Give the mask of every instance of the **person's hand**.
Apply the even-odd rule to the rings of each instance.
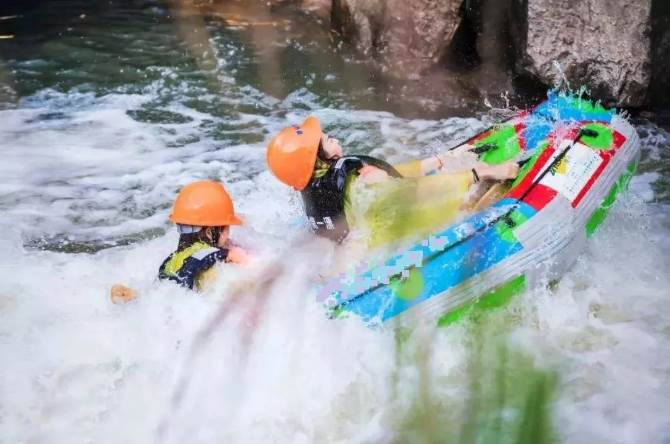
[[[471,150],[475,148],[475,146],[471,144],[467,143],[465,144],[460,146],[452,150],[446,152],[445,155],[446,154],[453,157],[458,157],[467,154],[472,154],[476,155],[477,154],[471,152]]]
[[[389,175],[384,171],[378,168],[368,165],[367,165],[358,170],[360,180],[366,184],[370,184],[377,183],[385,181],[389,179]]]
[[[475,171],[481,180],[487,179],[500,181],[503,180],[515,179],[519,172],[519,167],[517,163],[512,161],[496,165],[491,165],[483,164],[475,167]]]
[[[121,304],[129,302],[137,298],[139,294],[134,289],[118,284],[116,284],[111,287],[110,292],[110,299],[112,303],[117,304]]]
[[[471,144],[465,144],[456,148],[436,155],[437,158],[440,163],[440,170],[443,166],[451,164],[453,165],[455,161],[461,163],[466,162],[476,162],[478,158],[478,155],[472,151],[475,147]]]
[[[239,264],[243,264],[248,263],[249,259],[249,255],[248,255],[247,251],[239,247],[234,246],[229,249],[226,261],[232,263]]]

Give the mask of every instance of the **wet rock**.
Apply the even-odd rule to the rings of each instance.
[[[670,1],[666,0],[653,0],[652,7],[652,77],[649,96],[651,104],[657,106],[666,108],[670,106]]]
[[[513,0],[510,31],[514,39],[516,56],[515,69],[517,73],[534,78],[547,85],[561,83],[563,73],[573,89],[583,85],[590,89],[593,95],[608,103],[622,106],[639,107],[645,103],[651,76],[650,49],[650,20],[651,0]],[[560,65],[560,70],[556,68],[555,61]]]
[[[332,25],[335,29],[341,33],[344,38],[355,45],[360,51],[366,55],[372,52],[379,33],[379,24],[384,21],[384,2],[379,0],[333,0]]]
[[[323,20],[329,20],[330,18],[332,7],[332,0],[302,0],[299,2],[301,8],[305,11]]]
[[[332,8],[333,0],[267,0],[267,5],[274,7],[288,5],[294,5],[299,9],[320,19],[327,22],[330,18]]]
[[[509,15],[511,0],[468,0],[464,5],[461,23],[451,44],[452,55],[459,56],[449,58],[447,66],[457,72],[466,72],[473,85],[486,94],[487,90],[493,97],[488,98],[492,104],[502,107],[509,106],[505,103],[506,97],[501,96],[495,97],[506,91],[510,92],[515,90],[511,75],[513,64],[510,56]]]
[[[348,40],[354,43],[360,51],[371,56],[395,77],[408,78],[416,77],[437,64],[443,56],[460,22],[459,11],[462,0],[333,0],[332,25]]]
[[[511,0],[471,0],[469,3],[473,12],[469,15],[475,15],[475,26],[478,34],[477,39],[477,53],[483,63],[490,63],[502,69],[506,67],[508,60],[509,35],[508,28],[509,10],[511,6]]]

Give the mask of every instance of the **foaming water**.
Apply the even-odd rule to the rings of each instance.
[[[326,130],[354,152],[369,153],[397,161],[429,154],[473,135],[488,126],[489,118],[407,119],[392,112],[355,105],[317,87],[343,75],[341,71],[296,73],[284,95],[254,79],[264,58],[245,37],[215,22],[205,24],[214,64],[190,59],[164,19],[172,12],[157,3],[137,18],[125,9],[105,19],[127,27],[128,35],[115,45],[109,34],[81,31],[83,38],[50,43],[37,54],[9,59],[18,98],[0,111],[0,207],[2,211],[0,306],[0,434],[6,442],[361,442],[519,442],[521,434],[564,442],[664,442],[670,435],[665,409],[670,401],[670,323],[667,309],[670,211],[667,194],[669,134],[651,124],[639,123],[643,154],[640,171],[572,269],[560,282],[527,292],[504,310],[445,329],[419,326],[412,332],[367,329],[355,318],[330,321],[315,300],[315,292],[339,259],[332,245],[309,237],[301,216],[299,197],[276,181],[265,169],[264,148],[272,134],[312,113],[320,118]],[[203,177],[224,181],[247,224],[233,229],[231,237],[251,250],[256,260],[246,268],[223,265],[215,287],[201,295],[155,280],[158,265],[174,248],[178,237],[166,220],[175,192],[184,184]],[[99,55],[117,51],[125,58],[123,68],[105,63],[52,81],[71,61],[71,48],[92,47]],[[116,281],[135,287],[142,297],[126,306],[111,305],[106,294]],[[321,50],[294,35],[276,44],[302,57]],[[156,23],[156,34],[137,30],[146,22]]]

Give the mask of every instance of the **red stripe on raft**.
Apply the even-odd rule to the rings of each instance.
[[[555,151],[553,146],[548,146],[540,155],[531,169],[517,186],[508,193],[508,196],[517,199],[519,199],[526,191],[545,166]]]
[[[523,133],[526,128],[526,126],[524,122],[520,122],[514,126],[515,132],[516,132],[517,140],[522,151],[523,152],[527,151],[526,139]]]
[[[625,143],[626,139],[623,135],[615,130],[613,130],[613,142],[615,149],[619,148]]]
[[[603,160],[599,166],[594,172],[582,189],[572,202],[571,204],[573,208],[576,208],[586,194],[591,188],[595,182],[607,165],[612,157],[616,154],[616,152],[626,141],[626,137],[612,128],[612,145],[613,145],[612,149],[605,151],[599,151],[599,154],[602,160]]]
[[[580,126],[573,126],[568,129],[566,133],[563,134],[561,138],[564,140],[569,140],[571,145],[573,143],[577,137],[582,126],[584,126],[584,122],[580,122]]]
[[[557,194],[556,190],[547,186],[538,183],[528,194],[524,199],[524,203],[528,204],[536,210],[539,211],[550,202],[552,201]]]

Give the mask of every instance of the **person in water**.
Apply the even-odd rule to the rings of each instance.
[[[189,289],[200,288],[202,282],[207,280],[207,274],[216,263],[225,262],[240,263],[246,260],[247,254],[243,249],[232,245],[229,239],[231,225],[239,225],[243,223],[235,213],[231,198],[220,183],[211,181],[198,181],[185,186],[177,196],[169,219],[175,223],[180,234],[177,250],[167,257],[160,267],[158,277],[162,280],[171,280]]]
[[[243,249],[233,245],[229,239],[231,225],[239,225],[243,222],[235,213],[232,201],[222,184],[212,181],[198,181],[187,185],[178,193],[169,219],[176,224],[180,235],[176,251],[169,255],[159,267],[158,278],[162,280],[169,280],[190,289],[199,290],[212,276],[214,266],[220,262],[242,263],[247,261],[247,252]],[[137,292],[130,288],[115,284],[111,291],[112,302],[125,302],[137,298]]]
[[[304,208],[312,230],[318,235],[340,242],[348,235],[349,231],[347,208],[353,183],[374,184],[394,178],[423,176],[441,169],[453,155],[448,153],[435,155],[429,158],[395,167],[380,159],[361,155],[352,155],[344,156],[342,148],[338,140],[329,136],[322,131],[320,123],[316,117],[310,116],[300,125],[295,125],[284,129],[272,139],[267,148],[266,159],[270,170],[280,181],[300,192],[303,199]],[[500,180],[513,179],[518,173],[518,166],[514,161],[497,165],[478,164],[469,171],[463,172],[467,187],[481,180]]]

